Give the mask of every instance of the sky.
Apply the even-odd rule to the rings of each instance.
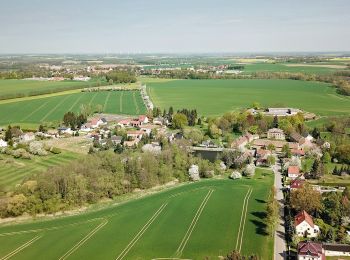
[[[0,0],[0,53],[167,53],[171,53],[268,52],[319,52],[350,51],[350,0],[344,0],[101,0],[97,1],[89,0]]]

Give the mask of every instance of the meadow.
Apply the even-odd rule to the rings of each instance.
[[[15,159],[11,156],[5,155],[0,155],[0,191],[8,191],[14,188],[16,185],[21,183],[25,178],[30,176],[30,175],[45,171],[50,167],[52,167],[70,162],[71,161],[78,158],[79,155],[71,152],[63,151],[59,154],[51,154],[47,156],[34,156],[32,160],[24,159]]]
[[[17,124],[29,124],[27,123],[37,124],[45,122],[56,122],[62,120],[64,114],[69,111],[79,112],[82,104],[90,104],[94,110],[97,105],[101,105],[104,113],[108,113],[134,115],[145,113],[146,109],[144,105],[139,91],[101,91],[99,92],[81,92],[64,95],[60,95],[41,98],[28,98],[18,102],[0,103],[0,125]]]
[[[244,254],[256,253],[263,259],[271,259],[273,252],[273,237],[266,234],[264,224],[266,201],[273,182],[273,176],[271,172],[259,169],[254,178],[234,181],[226,179],[218,180],[203,180],[199,182],[182,185],[136,199],[131,199],[118,203],[113,206],[81,214],[48,220],[37,220],[32,222],[12,225],[3,225],[0,229],[0,259],[7,259],[11,256],[15,259],[153,259],[205,259],[216,259],[220,256],[224,256],[234,249],[240,250]]]
[[[336,115],[345,115],[350,113],[350,97],[344,96],[337,94],[335,89],[323,83],[291,80],[234,79],[232,80],[179,80],[147,83],[147,89],[154,104],[162,109],[167,109],[172,105],[175,109],[190,108],[196,108],[200,115],[209,116],[215,116],[220,115],[228,111],[237,110],[250,107],[255,102],[259,102],[262,107],[289,107],[298,108],[321,115],[327,116]]]
[[[30,96],[42,94],[51,93],[67,90],[80,88],[92,86],[94,82],[86,82],[66,80],[64,81],[47,81],[25,80],[18,80],[15,79],[11,80],[0,80],[0,99],[16,98],[17,97]]]

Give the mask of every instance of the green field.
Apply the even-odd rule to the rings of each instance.
[[[207,180],[170,189],[138,199],[131,200],[100,210],[78,215],[43,221],[38,220],[34,222],[0,227],[0,257],[10,256],[16,259],[161,259],[205,259],[216,259],[237,248],[244,254],[255,253],[263,259],[272,259],[273,239],[264,232],[264,218],[267,198],[274,176],[270,173],[263,177],[259,169],[254,179],[230,180]]]
[[[316,65],[324,65],[319,63],[315,64],[305,64],[305,66],[299,65],[301,66],[289,66],[294,64],[292,63],[288,64],[276,63],[253,63],[251,64],[244,64],[245,69],[244,67],[243,73],[261,72],[265,71],[266,72],[285,72],[296,73],[317,74],[328,74],[333,73],[342,69],[337,68],[327,67],[320,67]]]
[[[11,98],[22,96],[28,96],[54,92],[86,87],[87,87],[93,84],[91,82],[71,81],[70,80],[64,81],[46,81],[24,80],[12,80],[0,80],[0,99]]]
[[[199,113],[206,116],[220,115],[228,111],[249,107],[254,102],[258,102],[265,107],[289,107],[300,108],[321,115],[342,115],[350,113],[350,97],[343,96],[336,93],[336,90],[323,83],[291,80],[269,80],[253,79],[249,80],[239,79],[231,80],[179,80],[164,82],[151,82],[147,84],[149,94],[154,104],[162,109],[167,109],[172,105],[175,109],[190,108],[196,108]]]
[[[32,160],[20,159],[15,159],[10,156],[4,155],[0,155],[0,192],[9,190],[13,188],[16,184],[20,184],[25,178],[33,174],[41,172],[46,170],[51,167],[67,163],[77,158],[79,156],[76,154],[71,152],[63,151],[62,153],[54,155],[42,156],[43,157],[35,156]]]
[[[143,103],[140,93],[137,91],[103,91],[99,92],[82,92],[64,95],[60,95],[49,97],[24,100],[23,101],[8,103],[0,103],[0,125],[15,124],[21,124],[49,122],[62,120],[64,114],[69,111],[79,112],[81,104],[90,104],[94,109],[98,104],[102,105],[104,113],[124,114],[135,115],[145,113],[146,109]]]

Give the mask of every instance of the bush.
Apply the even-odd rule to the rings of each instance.
[[[50,150],[51,153],[56,154],[60,154],[61,153],[61,149],[60,149],[56,147],[51,147]]]

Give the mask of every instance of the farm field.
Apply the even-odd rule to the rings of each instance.
[[[97,211],[93,211],[83,214],[49,220],[38,220],[34,222],[0,227],[0,257],[10,256],[16,259],[163,259],[185,259],[215,259],[228,253],[236,248],[245,254],[256,253],[263,259],[272,259],[273,238],[264,232],[264,221],[266,202],[270,188],[273,183],[273,175],[267,171],[263,174],[260,168],[254,178],[234,181],[230,180],[205,180],[195,183],[187,184],[138,199],[132,200]]]
[[[335,89],[330,87],[326,84],[315,82],[309,82],[288,80],[232,79],[234,80],[180,80],[165,82],[152,82],[147,84],[147,88],[150,96],[154,104],[162,109],[167,109],[172,105],[175,109],[190,108],[188,109],[196,108],[200,115],[209,116],[220,115],[228,111],[236,110],[249,107],[254,102],[259,102],[261,106],[268,107],[289,107],[300,108],[306,111],[315,113],[319,115],[345,115],[350,113],[350,97],[344,96],[337,94]]]
[[[250,64],[243,64],[245,68],[244,67],[243,73],[250,73],[262,71],[271,72],[286,72],[295,73],[318,74],[328,74],[333,73],[340,70],[343,70],[347,67],[343,65],[327,64],[319,64],[321,63],[313,64],[306,64],[286,63],[288,64],[280,63],[252,63]]]
[[[38,94],[54,92],[80,88],[91,86],[93,85],[93,82],[69,81],[48,81],[26,80],[20,80],[12,79],[10,80],[0,80],[0,99],[11,98],[22,96],[27,96],[38,95]]]
[[[46,170],[51,167],[67,163],[73,160],[78,158],[79,155],[71,152],[63,151],[59,154],[51,154],[47,156],[41,156],[43,157],[35,156],[32,160],[22,159],[15,159],[11,156],[5,155],[0,155],[0,192],[9,190],[13,188],[16,184],[20,184],[25,178],[33,174],[41,172]]]
[[[79,112],[82,104],[89,104],[94,108],[98,105],[102,105],[104,113],[111,113],[135,115],[145,113],[146,109],[143,103],[140,93],[137,91],[102,91],[100,92],[82,92],[64,95],[60,95],[44,98],[39,98],[9,103],[0,104],[0,125],[15,124],[26,124],[30,123],[34,124],[38,124],[42,122],[53,122],[61,120],[67,111]]]

